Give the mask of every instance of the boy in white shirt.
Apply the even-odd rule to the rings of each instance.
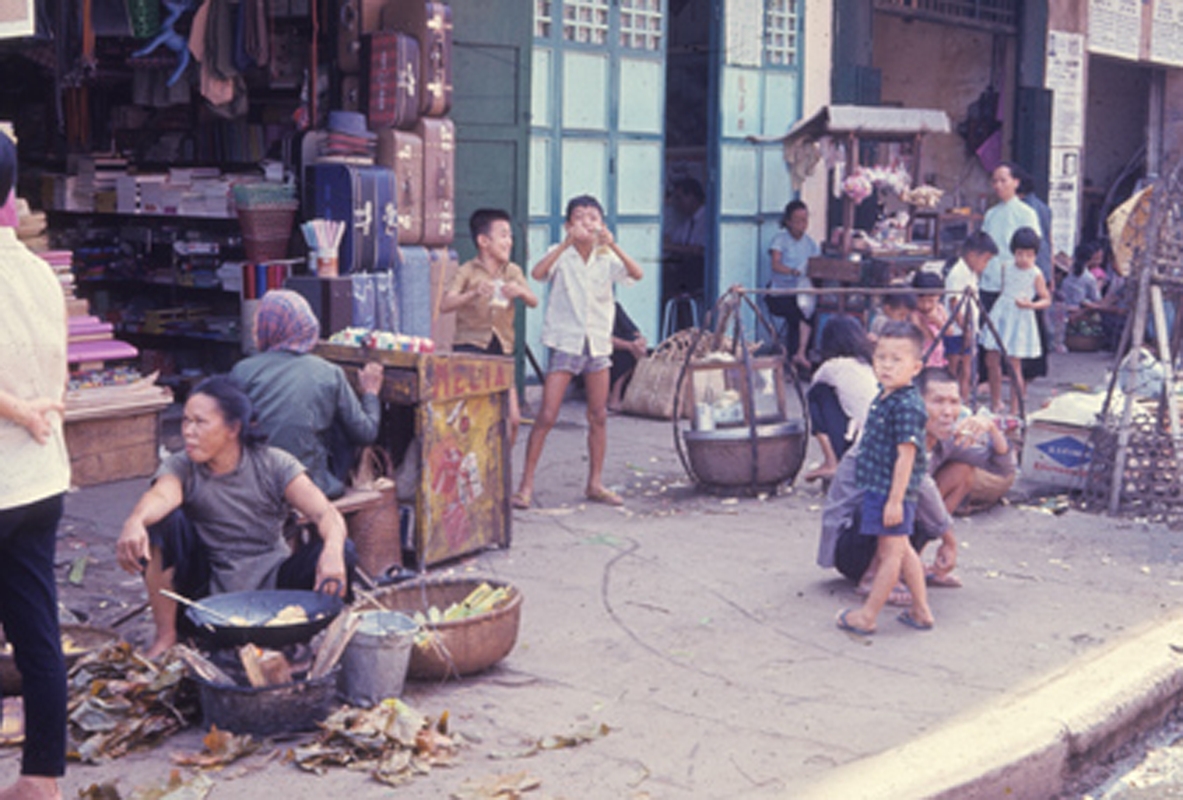
[[[962,244],[962,255],[950,270],[945,279],[946,302],[953,321],[944,337],[944,351],[950,371],[957,380],[962,400],[968,401],[971,389],[970,384],[978,318],[978,308],[972,300],[958,309],[966,289],[977,295],[979,278],[993,257],[998,254],[998,248],[989,234],[979,230],[968,237]]]
[[[604,224],[602,205],[590,194],[571,198],[566,207],[565,241],[551,248],[530,272],[534,280],[550,282],[542,343],[551,350],[541,405],[528,439],[524,469],[519,487],[512,499],[514,508],[525,509],[531,505],[535,473],[547,435],[557,420],[566,389],[574,376],[583,375],[587,401],[589,468],[586,495],[589,500],[619,507],[624,500],[603,485],[602,472],[606,449],[607,403],[612,350],[611,335],[615,310],[612,283],[641,279],[644,273],[638,263],[622,250]]]

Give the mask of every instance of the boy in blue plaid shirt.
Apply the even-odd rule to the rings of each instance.
[[[925,472],[925,446],[926,406],[912,382],[922,369],[923,332],[912,323],[892,321],[880,331],[873,358],[873,368],[881,388],[868,413],[859,447],[856,475],[857,486],[864,491],[860,534],[878,537],[875,561],[869,569],[876,571],[869,595],[861,609],[845,609],[838,614],[837,625],[843,630],[862,635],[874,633],[878,615],[901,576],[912,595],[913,605],[898,616],[899,622],[919,630],[930,630],[935,622],[927,602],[924,567],[909,542],[914,526],[918,489]]]

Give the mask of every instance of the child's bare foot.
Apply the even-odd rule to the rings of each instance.
[[[828,480],[832,478],[836,472],[837,464],[824,463],[806,472],[802,477],[804,481],[811,482],[817,480]]]

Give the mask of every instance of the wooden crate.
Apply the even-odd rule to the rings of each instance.
[[[70,421],[66,422],[64,430],[67,448],[71,459],[72,483],[77,486],[88,486],[114,481],[151,475],[158,467],[159,431],[158,410],[150,410],[119,416]]]

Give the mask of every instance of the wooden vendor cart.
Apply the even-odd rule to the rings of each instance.
[[[803,175],[811,174],[819,163],[826,163],[819,155],[821,140],[840,146],[845,159],[830,180],[837,182],[861,172],[891,165],[908,173],[912,188],[921,186],[922,141],[930,134],[948,134],[952,130],[948,116],[943,110],[849,105],[822,106],[816,113],[799,121],[783,136],[759,141],[781,141],[790,171],[803,170]],[[886,287],[893,281],[904,279],[928,261],[956,253],[959,242],[980,224],[980,215],[937,213],[938,200],[929,195],[922,207],[908,197],[900,196],[910,218],[901,240],[875,247],[854,241],[856,203],[846,191],[842,192],[841,240],[808,261],[808,276],[821,286],[858,287]],[[822,313],[854,314],[869,322],[870,298],[856,295],[819,296],[818,311]],[[913,241],[915,231],[925,231],[925,242]]]
[[[397,434],[387,422],[400,405],[413,411],[416,445],[405,449],[407,458],[418,458],[413,537],[417,565],[421,568],[492,546],[509,547],[511,540],[511,468],[508,438],[508,394],[515,372],[511,359],[465,354],[418,354],[321,343],[315,353],[345,368],[354,378],[358,368],[374,360],[383,365],[385,375],[380,395],[383,405],[383,445],[397,454],[405,443],[392,440]]]

